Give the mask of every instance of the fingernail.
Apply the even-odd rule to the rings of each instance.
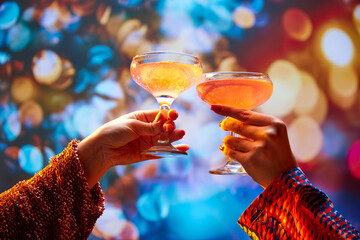
[[[220,145],[219,148],[222,152],[225,148],[223,145]]]
[[[174,111],[173,110],[172,116],[173,114],[172,119],[176,120],[178,117],[178,113]]]
[[[221,129],[221,126],[224,120],[223,120],[219,122],[219,126]]]
[[[219,111],[222,110],[222,106],[218,105],[211,105],[211,110],[215,111]]]
[[[156,116],[155,123],[161,123],[165,120],[162,114],[159,114]]]

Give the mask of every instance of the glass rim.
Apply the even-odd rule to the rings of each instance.
[[[146,52],[139,54],[136,55],[132,58],[135,59],[148,56],[157,55],[167,55],[182,56],[192,58],[197,60],[195,61],[201,62],[199,58],[196,56],[186,53],[171,51],[152,51],[150,52]]]
[[[236,71],[224,71],[220,72],[212,72],[204,73],[202,74],[206,77],[204,78],[210,78],[215,77],[215,79],[218,74],[220,78],[222,75],[239,75],[238,77],[242,76],[247,77],[255,77],[259,78],[260,77],[265,78],[270,80],[270,78],[268,74],[267,73],[257,72]],[[237,76],[233,76],[235,77]]]

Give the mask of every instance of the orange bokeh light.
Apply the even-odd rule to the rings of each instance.
[[[282,24],[285,31],[290,37],[296,40],[301,41],[306,41],[311,36],[312,30],[313,29],[311,20],[305,12],[299,9],[295,8],[289,8],[284,14],[282,18]]]

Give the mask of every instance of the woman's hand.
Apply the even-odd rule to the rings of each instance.
[[[245,138],[226,136],[223,141],[224,144],[223,153],[227,156],[241,163],[249,175],[258,183],[265,188],[278,176],[283,172],[294,168],[298,166],[291,150],[288,138],[286,126],[282,121],[274,117],[255,112],[249,110],[229,107],[216,105],[212,105],[211,108],[214,112],[221,115],[231,117],[221,121],[221,128],[226,131],[231,131],[244,137]]]
[[[118,165],[122,165],[134,163],[146,160],[159,158],[153,155],[141,154],[141,152],[152,147],[156,142],[162,129],[169,133],[171,142],[181,139],[185,134],[184,130],[175,130],[175,125],[173,121],[177,119],[178,115],[176,111],[172,110],[161,112],[158,110],[151,110],[149,111],[139,111],[127,114],[105,124],[88,137],[79,143],[78,148],[78,155],[86,176],[91,187],[104,175],[109,168]],[[186,151],[190,148],[184,144],[175,146],[178,150]]]

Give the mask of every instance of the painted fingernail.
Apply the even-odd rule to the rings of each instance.
[[[223,145],[220,145],[219,148],[222,152],[225,148]]]
[[[162,114],[158,114],[156,117],[155,122],[157,123],[161,123],[165,120]]]
[[[211,110],[215,111],[219,111],[222,110],[222,106],[218,105],[211,105]]]

